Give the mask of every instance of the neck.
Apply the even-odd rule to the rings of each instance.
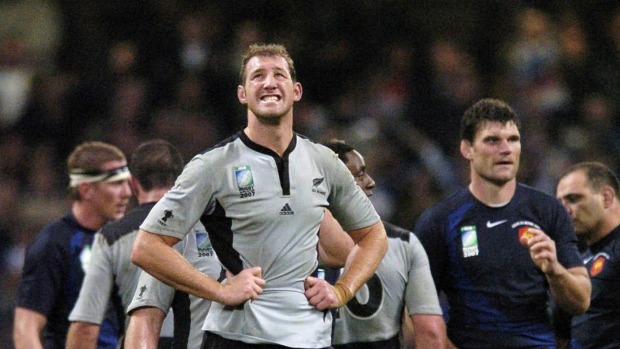
[[[499,185],[488,181],[474,175],[468,188],[474,197],[486,205],[494,207],[505,205],[512,199],[516,190],[516,179],[513,179],[505,183]]]
[[[286,116],[281,119],[279,123],[272,123],[262,122],[259,118],[252,116],[248,118],[248,126],[243,130],[249,139],[256,143],[272,150],[281,156],[289,145],[293,137],[292,120],[292,114],[290,117]]]
[[[169,188],[158,188],[145,192],[141,191],[136,195],[138,203],[141,204],[152,202],[156,202],[160,200],[169,190]]]
[[[107,221],[102,216],[97,214],[86,202],[80,201],[73,201],[71,209],[73,214],[78,223],[82,226],[89,229],[96,231],[103,227]]]

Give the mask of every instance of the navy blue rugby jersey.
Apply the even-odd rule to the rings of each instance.
[[[17,306],[35,311],[46,316],[47,322],[42,334],[42,341],[44,349],[64,348],[69,324],[68,316],[76,301],[85,275],[84,270],[88,265],[95,231],[80,226],[72,214],[69,213],[45,227],[42,230],[28,247],[26,253],[24,268],[18,291]],[[114,349],[117,343],[119,332],[119,323],[117,318],[109,312],[101,327],[97,348]]]
[[[519,237],[530,227],[541,229],[555,241],[558,259],[565,268],[584,266],[578,255],[576,235],[565,209],[556,198],[528,186],[518,184],[513,199],[503,207],[490,207],[480,202],[465,188],[425,212],[418,221],[414,231],[427,252],[434,280],[438,289],[445,292],[449,300],[448,333],[451,340],[460,348],[492,348],[555,347],[555,341],[548,314],[548,285],[545,277],[531,259],[528,249],[520,244]]]
[[[585,314],[573,317],[572,324],[572,339],[571,348],[575,349],[590,348],[603,349],[620,348],[620,295],[618,291],[620,287],[620,226],[614,229],[611,233],[590,247],[590,254],[586,261],[586,267],[590,276],[592,287],[591,302],[590,307]]]

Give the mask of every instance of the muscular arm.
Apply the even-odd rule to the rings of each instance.
[[[591,283],[585,267],[580,266],[567,269],[562,266],[557,259],[555,242],[540,230],[531,228],[528,231],[531,235],[522,237],[521,242],[529,248],[530,254],[532,259],[537,266],[546,276],[553,299],[560,308],[573,315],[583,314],[589,308],[591,292]]]
[[[550,273],[546,273],[546,277],[548,281],[551,293],[553,298],[558,305],[560,307],[572,315],[577,315],[585,313],[589,307],[590,303],[591,285],[587,271],[585,267],[575,267],[568,269],[564,269],[561,265],[557,272]]]
[[[35,311],[21,307],[17,307],[15,310],[13,337],[15,349],[43,349],[40,338],[41,332],[46,325],[47,319],[44,315]]]
[[[320,226],[319,237],[319,258],[321,263],[328,267],[336,269],[343,267],[345,264],[349,254],[354,245],[354,243],[350,236],[346,233],[332,215],[330,211],[325,208],[325,214]]]
[[[67,336],[66,349],[95,349],[97,346],[97,338],[99,334],[100,328],[99,324],[94,324],[86,322],[77,321],[71,323]]]
[[[373,275],[384,256],[387,250],[388,243],[385,229],[382,222],[378,222],[368,227],[351,231],[349,233],[355,244],[348,256],[343,273],[337,283],[347,287],[351,293],[350,297],[357,292],[362,285]]]
[[[126,349],[156,349],[158,344],[161,328],[166,315],[161,309],[154,307],[145,307],[137,309],[131,313],[124,343]]]
[[[424,349],[445,348],[447,339],[446,332],[446,326],[443,318],[441,315],[419,314],[415,314],[410,317],[413,329],[415,348],[420,349]]]
[[[131,261],[138,266],[161,281],[175,288],[202,298],[228,305],[238,305],[249,299],[256,299],[261,292],[266,282],[261,278],[261,271],[260,266],[244,270],[237,275],[233,276],[229,274],[225,285],[221,284],[207,275],[200,272],[172,247],[179,239],[167,236],[155,234],[146,231],[140,230],[135,240],[131,256]]]

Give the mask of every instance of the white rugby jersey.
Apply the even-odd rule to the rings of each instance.
[[[357,293],[346,305],[338,310],[338,315],[335,321],[333,345],[341,345],[351,343],[363,343],[384,341],[397,336],[402,324],[403,307],[407,307],[409,315],[422,314],[443,315],[430,270],[428,258],[424,249],[413,233],[385,222],[383,223],[388,233],[388,250],[374,275]]]
[[[282,158],[271,150],[252,142],[242,131],[213,148],[196,156],[189,162],[173,187],[153,209],[141,227],[146,231],[175,237],[182,239],[191,226],[199,220],[205,225],[214,248],[223,266],[234,274],[246,268],[261,266],[266,284],[263,294],[256,300],[233,309],[216,303],[211,306],[204,329],[218,334],[226,338],[251,343],[271,343],[300,348],[318,348],[330,346],[331,315],[310,305],[304,294],[304,281],[317,267],[318,229],[327,206],[346,231],[366,227],[378,222],[379,218],[370,201],[356,184],[348,169],[331,150],[296,133]]]
[[[178,291],[156,279],[142,270],[132,302],[127,309],[127,314],[138,308],[147,306],[160,308],[165,314],[173,306],[174,336],[174,348],[200,349],[204,332],[202,328],[211,304],[210,301]],[[222,269],[210,241],[208,234],[199,222],[182,241],[174,246],[197,269],[215,279],[219,278]]]

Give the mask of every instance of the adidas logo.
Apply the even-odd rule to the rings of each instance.
[[[280,211],[279,214],[282,215],[294,215],[294,211],[291,208],[287,202]]]

